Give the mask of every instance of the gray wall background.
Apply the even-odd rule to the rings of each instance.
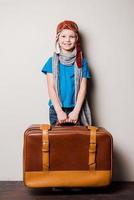
[[[45,76],[41,73],[41,69],[44,63],[52,53],[54,49],[55,35],[55,30],[58,23],[63,20],[67,19],[76,21],[79,27],[83,37],[83,44],[93,78],[92,97],[91,108],[97,125],[104,127],[112,133],[114,140],[114,155],[113,159],[114,163],[113,172],[114,180],[134,181],[134,115],[134,91],[133,87],[134,83],[134,25],[133,21],[134,17],[134,0],[128,0],[59,0],[55,1],[51,0],[0,0],[0,169],[0,180],[22,180],[22,171],[23,133],[28,126],[35,123],[48,123],[48,96]]]

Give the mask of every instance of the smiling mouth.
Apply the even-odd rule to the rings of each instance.
[[[66,45],[72,45],[70,44],[63,44]]]

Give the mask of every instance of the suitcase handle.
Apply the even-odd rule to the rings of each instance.
[[[76,123],[70,122],[60,123],[57,121],[55,126],[76,126],[80,125],[80,122],[78,120]]]
[[[60,127],[65,126],[77,126],[79,124],[75,124],[70,122],[65,122],[67,123],[61,123],[63,124],[56,123],[55,127],[56,126],[62,126]]]

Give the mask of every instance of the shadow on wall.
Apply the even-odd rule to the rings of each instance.
[[[94,102],[96,101],[94,101],[95,97],[95,93],[94,95],[95,89],[95,84],[93,78],[90,78],[89,82],[88,80],[87,89],[87,98],[91,112],[92,124],[92,125],[97,126],[98,126],[97,115],[96,117],[95,110],[95,106]],[[90,68],[91,77],[93,77],[92,74],[91,70]]]
[[[89,49],[90,44],[89,43],[91,42],[87,42],[86,38],[85,38],[83,33],[81,31],[80,33],[80,39],[81,47],[84,57],[85,55],[88,63],[88,64],[91,76],[91,77],[88,82],[87,87],[87,98],[91,112],[92,124],[92,125],[96,125],[96,127],[98,123],[97,122],[97,117],[95,115],[95,107],[94,102],[95,94],[94,96],[95,87],[95,83],[93,79],[93,73],[91,69],[92,69],[92,66],[90,66],[90,56],[91,55],[87,54],[86,49]]]
[[[127,180],[126,179],[126,172],[124,167],[126,164],[123,158],[123,156],[122,156],[120,151],[114,147],[113,152],[113,181],[129,181]]]

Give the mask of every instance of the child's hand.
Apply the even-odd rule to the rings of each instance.
[[[67,114],[63,111],[61,111],[57,113],[58,122],[61,124],[66,122],[67,118]]]
[[[79,112],[77,112],[73,110],[73,111],[69,113],[68,118],[68,122],[75,123],[77,122],[79,114],[77,113]]]

